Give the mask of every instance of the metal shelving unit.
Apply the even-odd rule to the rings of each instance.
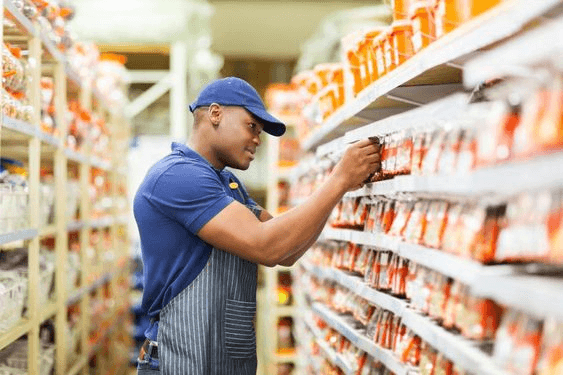
[[[258,374],[264,374],[277,373],[276,365],[283,363],[292,363],[297,366],[297,357],[295,353],[287,354],[277,352],[276,346],[277,326],[279,318],[288,317],[295,318],[297,314],[295,303],[288,305],[279,304],[278,297],[278,279],[280,272],[288,272],[293,273],[294,267],[283,267],[279,266],[271,268],[259,265],[259,271],[263,277],[263,284],[256,293],[259,301],[257,335],[258,355],[263,365],[259,363]],[[280,153],[279,149],[280,141],[278,137],[268,137],[267,158],[268,162],[267,205],[266,209],[274,216],[280,214],[278,186],[279,181],[288,180],[291,172],[291,167],[279,167]],[[293,127],[297,118],[293,116],[281,115],[276,116],[285,123],[288,129]]]
[[[29,199],[29,228],[0,235],[0,246],[11,245],[15,242],[25,244],[28,249],[28,294],[26,315],[14,326],[0,335],[0,351],[22,336],[27,336],[28,348],[28,374],[40,374],[40,327],[45,320],[54,318],[55,334],[55,374],[90,374],[90,357],[97,356],[94,371],[101,372],[109,368],[110,358],[100,353],[101,345],[94,347],[90,346],[89,336],[94,323],[89,313],[90,294],[108,293],[118,303],[112,311],[111,320],[116,322],[112,329],[106,330],[102,337],[111,345],[117,335],[126,331],[128,299],[122,297],[118,284],[127,284],[129,274],[126,260],[129,253],[128,241],[119,232],[126,233],[127,218],[113,206],[109,216],[100,220],[91,220],[90,198],[88,192],[90,173],[92,167],[104,170],[113,187],[110,197],[118,198],[117,184],[125,185],[126,181],[122,163],[125,159],[117,149],[115,136],[111,139],[112,147],[109,162],[92,155],[88,145],[79,153],[66,147],[67,121],[64,115],[67,108],[67,85],[71,83],[79,87],[80,102],[83,107],[105,118],[111,132],[117,130],[126,137],[127,121],[118,108],[110,108],[99,94],[93,93],[88,84],[83,84],[70,67],[66,58],[45,35],[37,22],[30,21],[9,1],[3,1],[3,15],[15,23],[15,28],[4,25],[2,32],[3,41],[25,46],[28,51],[27,58],[35,63],[30,65],[29,101],[33,108],[33,115],[29,123],[2,115],[0,121],[0,155],[23,161],[28,173]],[[113,272],[88,285],[87,279],[91,277],[91,268],[86,260],[92,228],[108,228],[115,260],[111,266]],[[44,304],[40,303],[39,247],[41,238],[52,237],[55,243],[55,259],[54,296]],[[40,127],[40,79],[43,74],[52,76],[55,87],[54,101],[58,134],[45,133]],[[54,223],[45,227],[40,226],[40,170],[44,165],[54,169],[55,199]],[[78,292],[71,294],[67,287],[67,259],[69,251],[69,232],[79,233],[80,239],[81,276]],[[72,359],[67,356],[66,341],[67,309],[69,305],[77,305],[81,309],[77,326],[80,336],[80,351]],[[66,214],[67,201],[66,186],[71,170],[76,172],[80,180],[79,218],[71,221]]]
[[[552,37],[563,33],[563,2],[556,0],[531,2],[520,0],[503,1],[487,12],[464,24],[432,44],[360,92],[356,98],[339,109],[301,143],[306,151],[315,151],[317,160],[338,159],[347,145],[361,139],[389,134],[401,130],[427,126],[429,122],[437,122],[463,118],[471,108],[487,112],[487,103],[469,104],[469,95],[457,92],[462,82],[469,91],[486,80],[501,77],[536,77],[542,66],[561,70],[562,42]],[[549,276],[534,274],[533,265],[484,265],[476,261],[420,245],[407,243],[401,239],[382,234],[326,227],[319,241],[331,240],[349,242],[392,251],[402,257],[468,285],[471,295],[491,299],[504,306],[542,319],[549,318],[563,319],[563,283],[560,274]],[[486,202],[506,202],[506,198],[527,191],[563,187],[563,153],[559,151],[523,160],[514,159],[499,165],[483,167],[465,175],[403,176],[368,184],[362,188],[346,194],[345,198],[384,196],[396,197],[407,192],[408,196]],[[443,328],[432,319],[412,309],[406,301],[371,288],[357,275],[336,269],[321,267],[302,261],[299,265],[305,273],[337,283],[376,306],[386,309],[401,317],[404,324],[426,342],[462,368],[478,374],[501,374],[505,373],[475,342]],[[355,329],[350,317],[337,314],[322,304],[313,303],[311,309],[331,326],[396,373],[408,373],[409,369],[404,366],[389,352],[383,351]],[[293,174],[295,180],[315,167],[309,160],[296,168]],[[298,197],[291,204],[301,204],[306,198]],[[337,358],[325,353],[335,365]]]
[[[327,307],[319,303],[314,303],[311,309],[320,316],[332,327],[352,342],[353,345],[368,353],[382,363],[397,375],[407,375],[412,369],[408,366],[402,364],[390,350],[384,349],[378,346],[366,337],[362,331],[356,329],[352,326],[352,322],[347,321],[345,316],[341,316],[332,311]]]
[[[311,150],[328,141],[343,135],[347,131],[407,110],[412,108],[412,103],[419,105],[426,104],[449,95],[461,88],[461,74],[460,65],[471,55],[475,55],[480,50],[515,34],[524,26],[559,5],[559,0],[546,0],[530,2],[525,0],[506,1],[487,12],[459,27],[433,43],[388,74],[382,77],[360,92],[356,98],[339,109],[301,143],[304,150]]]

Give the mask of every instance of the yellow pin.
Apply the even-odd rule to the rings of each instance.
[[[239,184],[235,182],[231,182],[229,185],[230,188],[233,189],[237,189],[239,185],[237,185]]]

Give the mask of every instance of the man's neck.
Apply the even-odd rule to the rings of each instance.
[[[218,170],[222,170],[225,166],[215,159],[214,154],[210,147],[202,144],[204,142],[198,142],[198,137],[192,136],[188,142],[189,147],[196,152],[211,164],[214,168]]]

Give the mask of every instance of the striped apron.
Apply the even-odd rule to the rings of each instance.
[[[202,374],[238,374],[242,375],[249,374],[255,375],[257,366],[255,329],[257,265],[221,250],[213,249],[206,267],[193,282],[161,310],[157,340],[161,373],[167,375]]]
[[[256,303],[257,265],[227,252],[213,248],[206,266],[188,287],[175,297],[161,310],[157,337],[159,370],[138,371],[139,374],[190,375],[222,375],[256,375],[257,365],[255,324]],[[246,204],[244,197],[238,186],[231,186],[231,193],[239,202]],[[257,207],[246,205],[259,218],[260,211]]]

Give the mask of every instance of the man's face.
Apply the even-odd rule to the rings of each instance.
[[[244,170],[248,169],[252,160],[254,160],[257,148],[261,143],[260,136],[263,129],[263,124],[244,108],[240,107],[227,107],[223,106],[223,116],[217,128],[217,145],[216,150],[218,159],[226,166],[238,169]]]

